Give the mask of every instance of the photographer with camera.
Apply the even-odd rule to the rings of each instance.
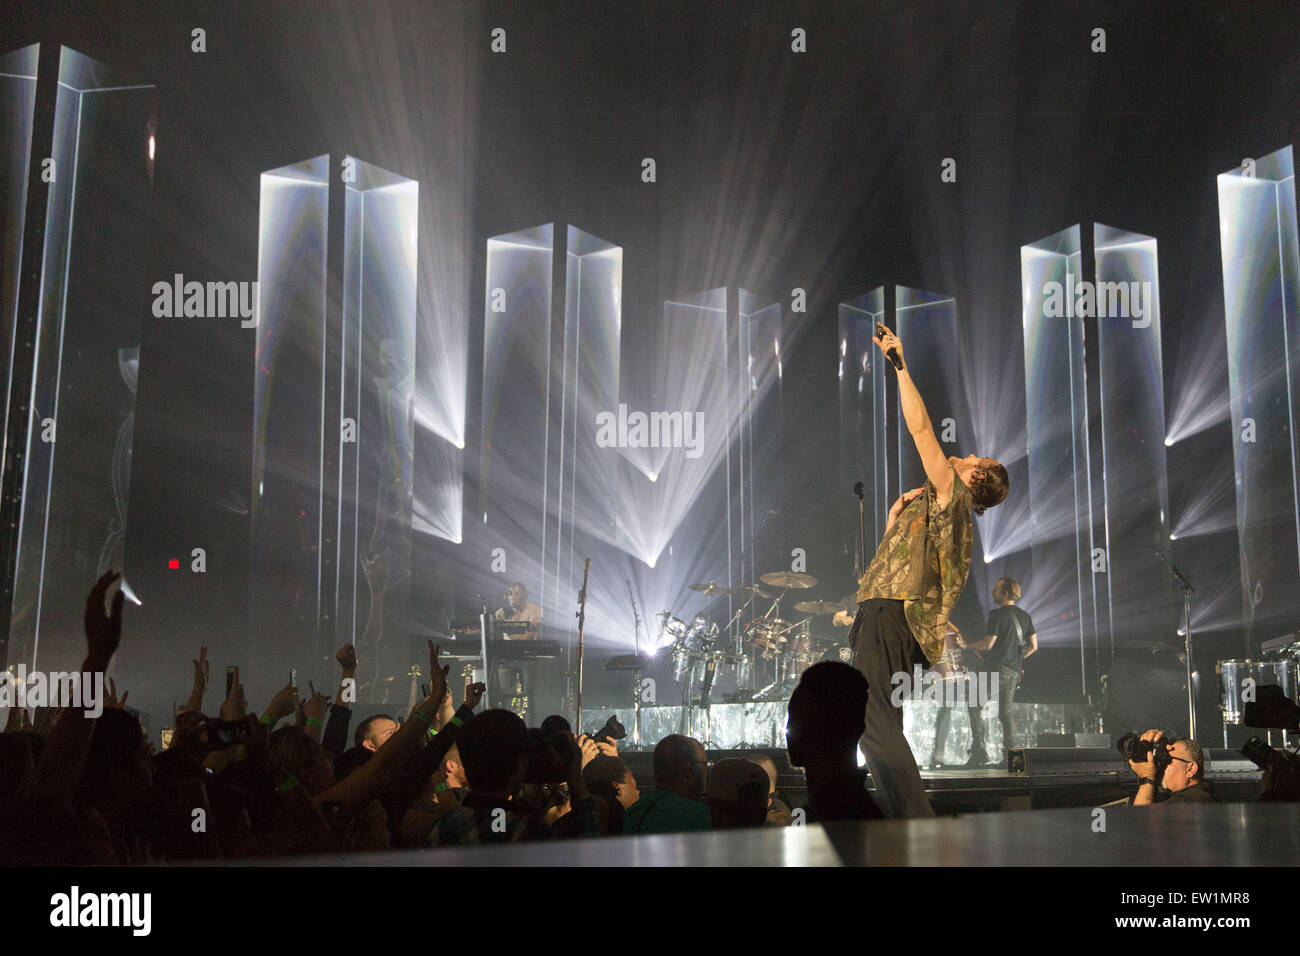
[[[434,846],[496,844],[552,839],[560,835],[543,817],[560,783],[567,783],[570,811],[565,833],[586,837],[600,835],[600,820],[582,775],[583,751],[571,733],[563,732],[552,734],[528,730],[518,716],[506,710],[489,710],[461,729],[457,743],[469,789],[462,804],[439,819],[429,839]],[[525,785],[544,791],[538,806],[520,796]]]
[[[1204,780],[1204,756],[1201,746],[1189,738],[1178,738],[1172,744],[1168,743],[1163,732],[1157,729],[1150,729],[1141,735],[1127,734],[1118,742],[1118,750],[1128,758],[1129,765],[1139,779],[1139,788],[1133,800],[1134,807],[1166,802],[1197,803],[1215,802],[1212,785]]]

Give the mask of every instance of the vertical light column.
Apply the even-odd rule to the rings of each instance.
[[[859,481],[863,483],[865,555],[856,556],[860,549],[857,501],[846,504],[843,521],[845,554],[855,554],[855,575],[860,576],[870,562],[883,534],[891,499],[888,476],[886,375],[883,359],[873,341],[875,323],[885,321],[884,286],[839,304],[838,369],[841,481],[845,495]],[[841,582],[837,581],[830,593],[837,598]],[[845,594],[852,582],[842,582]]]
[[[620,511],[619,536],[622,548],[653,569],[694,503],[702,495],[718,467],[729,460],[728,421],[726,288],[719,288],[664,301],[660,333],[628,376],[636,380],[635,388],[625,388],[623,397],[631,411],[677,412],[698,415],[704,430],[697,438],[697,451],[682,447],[630,447],[622,449],[618,491],[623,500],[637,505]],[[716,574],[720,569],[704,568],[701,573]],[[719,524],[730,520],[729,509]]]
[[[39,44],[33,44],[0,56],[0,114],[6,118],[0,133],[0,342],[5,356],[11,356],[14,331],[18,317],[19,282],[31,160],[31,151],[35,110]],[[3,398],[7,415],[10,397],[8,388],[13,374],[11,363],[6,362],[4,380],[6,387]],[[0,488],[7,477],[0,470]]]
[[[1080,229],[1077,225],[1021,248],[1022,282],[1022,312],[1025,371],[1027,445],[1033,574],[1030,590],[1035,596],[1040,639],[1045,643],[1079,642],[1083,694],[1096,684],[1097,599],[1093,572],[1093,536],[1083,318],[1066,312],[1063,299],[1082,275]]]
[[[32,97],[28,77],[47,68],[30,47],[9,61],[19,73],[6,79],[7,94],[17,107],[12,131],[6,114],[5,150],[22,149],[53,160],[45,208],[26,212],[43,217],[43,230],[14,207],[19,182],[25,200],[31,185],[7,162],[6,243],[20,233],[41,245],[18,250],[19,255],[39,254],[39,295],[20,287],[17,300],[6,298],[6,319],[11,321],[6,434],[23,424],[21,486],[10,637],[13,643],[11,658],[48,669],[74,666],[81,661],[85,581],[109,568],[125,569],[127,513],[141,323],[147,287],[140,250],[147,245],[151,166],[149,133],[153,128],[154,86],[127,82],[117,71],[65,47],[46,47],[43,57],[58,57],[51,142],[39,142],[33,131],[49,127],[21,105]],[[12,483],[5,488],[6,501],[18,488]],[[14,288],[7,264],[5,289]]]
[[[554,225],[545,225],[488,239],[487,248],[478,515],[490,531],[489,544],[506,549],[510,580],[523,580],[530,593],[546,594],[543,569],[548,543],[546,536],[547,475],[550,461],[552,312]]]
[[[1154,554],[1169,547],[1169,500],[1166,456],[1157,241],[1152,237],[1094,223],[1098,358],[1104,486],[1104,526],[1107,569],[1098,592],[1106,599],[1102,618],[1110,623],[1112,646],[1116,630],[1124,636],[1172,637],[1176,619],[1168,569]]]
[[[902,341],[910,374],[922,394],[934,429],[945,455],[963,457],[972,453],[987,454],[986,450],[975,447],[975,410],[971,407],[963,379],[956,299],[949,295],[898,286],[895,295],[895,330]],[[987,594],[982,537],[976,534],[972,543],[970,578],[953,612],[954,618],[971,622],[983,619]],[[927,477],[900,408],[897,421],[899,493],[924,485]]]
[[[1300,614],[1300,446],[1295,429],[1300,425],[1300,323],[1297,318],[1297,284],[1300,280],[1294,160],[1291,145],[1217,177],[1236,492],[1239,554],[1248,650],[1278,629],[1293,629]]]
[[[559,421],[553,423],[555,449],[548,462],[547,549],[544,578],[549,585],[548,604],[557,611],[552,621],[576,634],[572,616],[559,610],[570,606],[581,584],[584,558],[590,556],[594,541],[619,544],[617,520],[621,509],[635,506],[618,495],[618,451],[597,446],[597,419],[603,412],[618,416],[620,400],[621,317],[623,249],[570,225],[565,235],[564,276],[565,281],[563,354],[553,387],[560,395]],[[594,571],[602,575],[608,572],[608,563]]]
[[[252,471],[250,614],[251,634],[258,654],[276,656],[267,667],[314,659],[322,622],[334,609],[325,603],[321,564],[327,521],[339,516],[322,501],[329,481],[337,492],[339,474],[325,474],[325,441],[337,441],[338,422],[325,422],[328,283],[329,155],[324,155],[262,173],[260,180],[257,347],[255,351]],[[327,535],[336,541],[337,527]]]
[[[973,439],[973,417],[968,411],[961,386],[957,328],[956,301],[952,296],[897,286],[895,304],[895,330],[903,344],[910,374],[922,392],[930,418],[946,454],[953,455],[964,445],[969,447]],[[923,485],[926,476],[900,407],[898,411],[898,461],[900,493]]]
[[[629,447],[620,449],[619,496],[625,503],[619,518],[620,547],[648,569],[656,569],[664,556],[672,557],[652,576],[636,571],[643,601],[656,610],[676,607],[689,583],[712,578],[721,582],[730,567],[731,515],[727,476],[731,459],[729,412],[731,397],[728,374],[727,289],[717,288],[664,301],[657,331],[629,327],[628,334],[638,335],[636,359],[625,367],[622,399],[632,413],[677,413],[684,429],[691,415],[693,447]],[[679,549],[674,554],[671,544],[680,531]],[[688,520],[693,513],[704,515],[701,523]]]
[[[737,317],[735,359],[732,378],[737,431],[733,501],[735,509],[734,571],[740,584],[753,584],[760,573],[783,568],[757,568],[762,517],[768,509],[780,510],[782,484],[777,450],[783,446],[779,396],[768,397],[773,385],[779,389],[782,376],[781,349],[781,308],[778,303],[766,302],[747,290],[739,288],[736,292]]]
[[[410,576],[414,449],[413,401],[414,397],[418,215],[419,183],[348,156],[349,180],[345,187],[340,383],[342,421],[336,437],[327,425],[324,440],[337,443],[339,461],[335,606],[335,643],[355,643],[359,654],[380,658],[380,673],[401,673],[403,660],[392,651],[405,639],[404,586]]]

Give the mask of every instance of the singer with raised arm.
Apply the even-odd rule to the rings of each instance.
[[[859,585],[857,613],[850,634],[854,667],[866,676],[869,687],[865,729],[860,741],[882,810],[890,817],[933,817],[917,764],[903,731],[902,694],[895,694],[895,675],[905,675],[909,688],[917,664],[933,665],[943,652],[946,622],[965,585],[970,568],[973,534],[973,516],[1004,501],[1010,488],[1005,468],[994,459],[972,455],[965,458],[948,457],[942,451],[921,396],[909,373],[899,338],[878,322],[874,342],[896,368],[900,407],[927,477],[924,486],[901,494],[890,510],[884,536]]]

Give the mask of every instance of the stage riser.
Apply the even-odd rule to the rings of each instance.
[[[1133,775],[1126,768],[1121,772],[1090,769],[1099,765],[1095,759],[1081,759],[1072,763],[1058,759],[1056,771],[1012,775],[1000,770],[942,771],[923,774],[927,795],[937,814],[946,815],[1071,807],[1094,807],[1131,796],[1136,789]],[[1217,752],[1218,764],[1224,769],[1207,771],[1207,777],[1213,782],[1218,802],[1254,803],[1260,797],[1260,774],[1243,767],[1226,752]],[[773,758],[778,770],[778,789],[794,808],[806,805],[807,791],[802,769],[790,767],[786,751],[768,747],[763,751]],[[629,752],[622,755],[643,790],[654,785],[651,753]],[[754,749],[709,750],[706,757],[712,764],[727,758],[752,756]],[[1095,754],[1081,754],[1081,758],[1094,758]]]
[[[707,710],[693,707],[684,726],[682,706],[647,707],[641,710],[641,745],[649,749],[665,736],[684,732],[702,741],[711,749],[784,748],[788,701],[716,704]],[[1040,734],[1089,730],[1095,727],[1095,715],[1086,707],[1062,704],[1013,703],[1016,731],[1015,747],[1034,747]],[[933,702],[904,700],[904,732],[915,754],[924,761],[933,749],[935,720],[941,705]],[[966,707],[955,707],[942,762],[953,764],[964,762],[970,753],[971,733]],[[982,707],[987,746],[994,755],[1004,750],[996,702]],[[631,735],[632,715],[623,708],[594,708],[601,712],[617,712]],[[621,743],[623,750],[633,747],[630,739]]]

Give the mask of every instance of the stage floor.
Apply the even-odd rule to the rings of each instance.
[[[824,828],[843,865],[926,866],[1165,866],[1169,867],[1294,866],[1300,859],[1300,817],[1294,804],[1232,803],[1212,805],[1161,805],[1150,807],[1063,808],[1022,813],[967,814],[931,820],[885,821],[868,825],[832,825]]]
[[[322,857],[236,861],[238,865],[505,867],[528,866],[923,866],[1204,867],[1294,866],[1300,858],[1300,817],[1294,804],[1222,804],[1105,808],[1101,817],[1092,808],[1066,808],[1019,813],[966,814],[936,819],[758,829],[708,833],[619,837],[516,845],[365,853]]]

